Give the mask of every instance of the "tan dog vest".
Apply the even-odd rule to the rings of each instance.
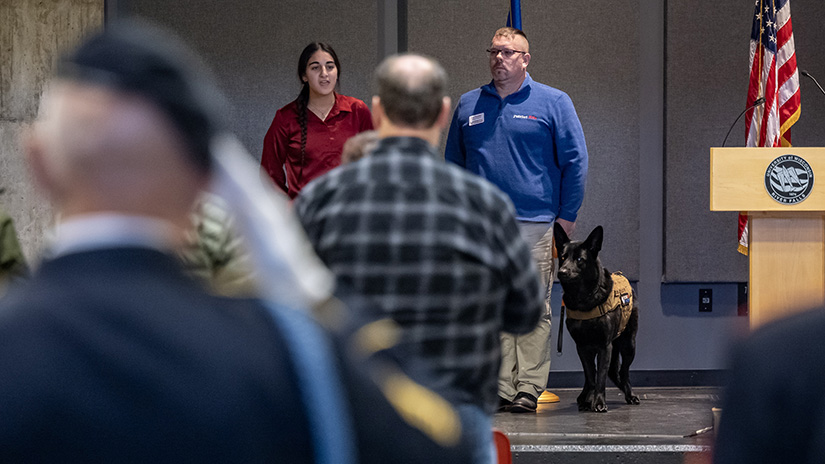
[[[623,276],[620,272],[614,272],[611,276],[613,283],[613,290],[604,303],[588,311],[566,311],[568,319],[585,320],[598,318],[606,314],[621,307],[622,313],[619,330],[617,336],[622,333],[628,323],[633,306],[633,290],[628,279]]]

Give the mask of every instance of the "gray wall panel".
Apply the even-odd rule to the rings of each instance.
[[[638,11],[626,2],[591,0],[573,3],[531,1],[522,1],[523,27],[530,41],[532,60],[528,69],[534,79],[567,92],[573,100],[583,126],[590,157],[590,168],[586,196],[578,221],[576,238],[584,238],[594,226],[604,225],[606,236],[603,257],[606,267],[623,270],[630,278],[639,278],[639,191],[638,182],[639,160],[639,106],[638,35],[634,26],[638,23]],[[435,57],[444,65],[451,78],[450,91],[455,104],[461,94],[490,81],[488,61],[484,51],[488,47],[494,31],[505,24],[509,4],[498,0],[468,1],[425,0],[409,3],[409,49]]]
[[[709,148],[720,145],[729,127],[744,108],[748,83],[749,37],[753,2],[721,2],[702,0],[698,2],[667,1],[666,120],[666,203],[665,280],[681,282],[728,282],[747,281],[747,258],[737,252],[737,212],[709,212]],[[821,57],[821,44],[825,43],[825,33],[821,21],[825,8],[821,1],[795,0],[791,4],[798,65],[815,75],[825,76],[825,64]],[[792,130],[793,141],[796,146],[825,146],[825,95],[819,94],[812,82],[802,77],[802,116]],[[744,122],[742,117],[728,139],[727,146],[744,146]]]
[[[297,61],[304,46],[313,41],[325,41],[333,46],[341,62],[341,93],[369,102],[371,95],[371,74],[377,63],[377,8],[375,0],[355,0],[344,2],[329,2],[322,0],[285,0],[274,2],[243,0],[232,2],[182,0],[178,1],[150,0],[129,0],[124,9],[167,25],[195,47],[213,69],[221,85],[234,106],[231,127],[254,156],[260,158],[263,138],[277,109],[295,99],[300,88],[297,72]]]

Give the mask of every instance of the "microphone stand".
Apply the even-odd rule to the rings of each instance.
[[[820,91],[824,94],[825,94],[825,90],[823,88],[814,77],[804,70],[799,71],[803,76],[807,77],[813,81]]]
[[[761,97],[755,100],[753,104],[741,112],[730,127],[723,141],[722,147],[724,147],[728,137],[731,132],[733,128],[741,117],[748,111],[764,103],[766,98]]]

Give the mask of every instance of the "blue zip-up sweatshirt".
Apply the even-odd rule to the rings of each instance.
[[[519,90],[503,99],[498,94],[493,83],[463,94],[455,111],[447,139],[445,159],[489,180],[509,195],[515,206],[519,220],[533,222],[553,222],[557,217],[569,221],[575,221],[583,199],[588,166],[588,156],[582,128],[571,99],[564,92],[532,80],[528,73]]]

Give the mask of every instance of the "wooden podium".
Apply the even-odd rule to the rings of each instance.
[[[803,310],[825,305],[825,148],[711,148],[710,185],[710,211],[746,211],[749,217],[749,306],[750,324],[753,328],[775,319]]]

